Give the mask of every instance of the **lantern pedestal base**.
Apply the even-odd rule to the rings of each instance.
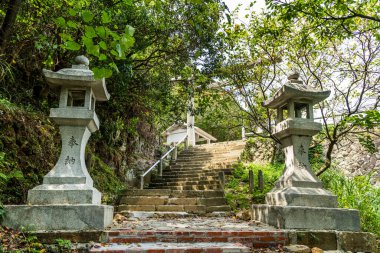
[[[113,213],[113,207],[105,205],[90,205],[86,204],[74,205],[67,205],[64,204],[60,205],[5,205],[6,214],[2,223],[2,225],[17,229],[24,227],[31,231],[52,230],[103,230],[108,226],[112,225]]]
[[[287,188],[274,189],[266,194],[266,204],[270,205],[279,206],[301,206],[314,207],[337,208],[338,206],[337,197],[330,192],[322,188],[317,188],[295,187],[285,187]]]
[[[302,229],[325,230],[356,231],[360,231],[360,222],[359,213],[357,210],[336,208],[315,207],[295,206],[278,206],[261,204],[263,205],[252,205],[252,219],[259,221],[277,228],[286,229]]]
[[[91,186],[83,184],[72,184],[52,185],[44,184],[36,187],[28,191],[28,203],[34,205],[44,205],[51,204],[55,205],[68,204],[86,204],[101,205],[101,193],[95,188]]]

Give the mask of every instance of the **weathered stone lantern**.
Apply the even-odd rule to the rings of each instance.
[[[58,161],[52,170],[43,178],[43,184],[31,189],[28,193],[28,205],[22,206],[6,206],[8,213],[4,221],[5,225],[16,227],[30,225],[37,230],[67,230],[102,229],[112,223],[113,211],[113,206],[101,205],[101,193],[93,187],[93,181],[87,170],[85,162],[85,150],[87,142],[91,134],[99,129],[99,120],[95,112],[95,101],[107,101],[110,97],[107,91],[104,78],[95,81],[93,72],[88,68],[89,62],[85,56],[79,56],[75,58],[76,64],[69,68],[55,72],[44,70],[45,77],[51,87],[60,89],[59,107],[50,109],[50,117],[59,125],[62,141],[62,149]]]
[[[355,231],[360,230],[359,221],[359,213],[355,210],[343,209],[337,208],[337,197],[330,192],[322,188],[322,184],[311,169],[308,157],[309,153],[309,146],[313,135],[317,134],[322,129],[320,123],[314,122],[313,115],[313,105],[322,101],[329,96],[330,91],[320,91],[307,86],[303,82],[298,80],[299,74],[295,73],[288,77],[289,81],[278,90],[272,98],[264,102],[264,106],[277,110],[277,123],[274,130],[274,136],[281,142],[285,156],[285,168],[283,173],[276,185],[266,196],[266,205],[253,205],[253,219],[281,228],[302,229],[316,229],[349,230]]]

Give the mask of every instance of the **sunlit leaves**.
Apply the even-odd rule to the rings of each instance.
[[[102,17],[101,15],[102,21],[102,23],[107,24],[105,23],[110,23],[112,20],[110,16],[106,11],[102,11]]]
[[[67,22],[67,26],[71,28],[77,28],[77,24],[74,22],[70,20]]]
[[[100,41],[99,44],[99,45],[103,50],[107,50],[108,49],[106,43],[104,41]]]
[[[60,27],[64,27],[66,26],[66,22],[64,18],[63,17],[59,17],[55,19],[55,23]]]
[[[84,21],[85,22],[89,23],[90,22],[93,20],[94,16],[94,15],[91,11],[87,10],[83,10],[81,14]]]
[[[98,68],[96,67],[92,69],[94,73],[94,75],[96,79],[104,77],[104,78],[108,78],[108,77],[112,76],[112,71],[111,69],[103,68]]]
[[[98,36],[97,35],[97,34],[94,28],[95,27],[89,26],[85,26],[85,35],[86,37],[91,39]]]
[[[135,30],[132,26],[126,25],[124,29],[120,30],[113,22],[112,11],[107,9],[100,11],[91,10],[86,8],[82,9],[78,7],[72,7],[67,10],[67,15],[64,15],[55,19],[55,25],[61,29],[59,35],[62,41],[61,48],[71,51],[85,51],[87,56],[93,56],[104,64],[106,64],[106,67],[94,69],[97,77],[109,77],[113,70],[118,71],[117,67],[110,65],[115,60],[126,59],[126,53],[133,45],[135,41],[133,37]]]
[[[133,36],[135,31],[135,28],[131,27],[133,26],[127,25],[125,28],[125,33],[129,35],[129,36]]]
[[[68,41],[64,44],[64,48],[68,49],[69,50],[76,51],[80,49],[81,48],[80,44],[77,43],[73,41]]]
[[[71,8],[68,10],[69,15],[72,16],[72,17],[77,15],[77,11]]]
[[[95,28],[97,36],[98,34],[100,38],[105,39],[106,37],[106,30],[103,26],[99,26]]]

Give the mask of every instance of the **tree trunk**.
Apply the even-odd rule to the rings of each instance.
[[[332,157],[332,153],[335,143],[336,145],[336,140],[329,142],[327,153],[326,151],[326,158],[325,162],[324,167],[319,170],[316,174],[316,176],[319,176],[324,172],[331,167]]]
[[[10,0],[8,4],[8,6],[4,20],[0,28],[0,53],[3,52],[6,46],[6,43],[10,36],[12,31],[12,28],[16,20],[16,18],[20,8],[22,0]]]

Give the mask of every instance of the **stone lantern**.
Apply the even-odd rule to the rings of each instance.
[[[274,130],[274,136],[281,142],[285,157],[285,170],[273,189],[266,196],[266,205],[253,205],[253,219],[281,228],[300,229],[322,229],[360,231],[358,211],[338,208],[337,197],[327,190],[323,189],[321,181],[316,177],[311,169],[308,156],[310,143],[313,135],[317,134],[322,128],[320,123],[313,121],[313,105],[322,101],[329,96],[330,91],[320,91],[307,86],[303,82],[298,80],[299,74],[295,73],[288,77],[288,82],[279,89],[271,99],[264,102],[264,106],[277,110],[277,123]]]
[[[112,223],[113,211],[113,206],[101,205],[101,193],[93,187],[93,181],[87,170],[85,162],[85,150],[87,142],[92,133],[99,129],[99,120],[95,112],[95,101],[107,101],[110,96],[106,88],[104,79],[95,80],[93,72],[88,68],[89,60],[83,56],[78,56],[75,60],[76,64],[69,68],[54,72],[47,70],[43,71],[47,81],[50,87],[60,89],[59,107],[50,109],[50,117],[59,125],[62,141],[62,147],[60,156],[55,166],[43,179],[43,184],[28,191],[28,205],[22,206],[6,206],[8,211],[4,223],[10,227],[29,226],[36,230],[67,230],[102,229]]]

